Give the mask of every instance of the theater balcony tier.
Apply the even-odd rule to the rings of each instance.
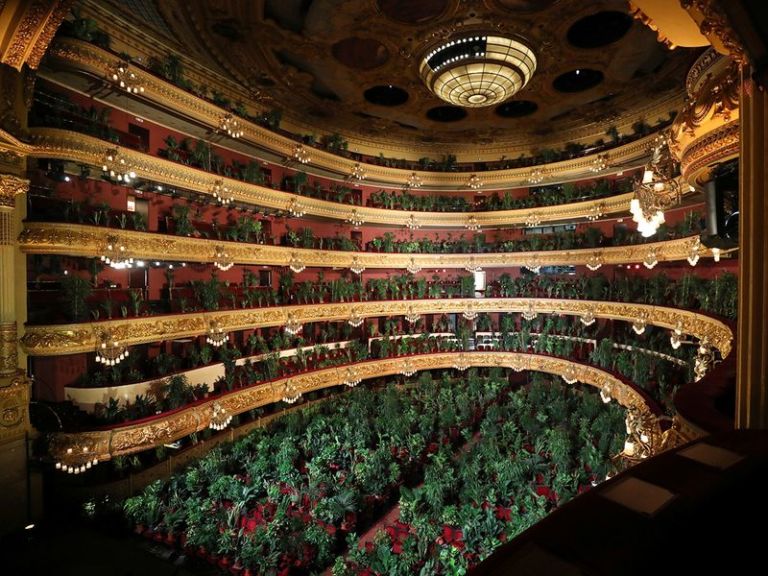
[[[95,352],[103,334],[108,333],[125,346],[203,335],[207,334],[211,325],[217,325],[224,333],[257,328],[326,321],[346,321],[353,317],[366,318],[384,316],[477,312],[482,313],[505,312],[548,314],[585,315],[628,322],[643,321],[647,324],[672,330],[678,327],[685,333],[706,341],[725,357],[730,353],[733,337],[732,328],[723,321],[705,314],[676,308],[620,302],[539,298],[453,298],[424,300],[392,300],[301,305],[129,318],[88,323],[26,326],[21,342],[27,354],[35,356],[51,356]]]
[[[299,395],[326,388],[343,385],[347,377],[346,365],[306,372],[222,394],[176,410],[112,428],[74,433],[57,433],[52,436],[49,448],[50,456],[65,465],[80,465],[81,460],[96,458],[101,461],[138,452],[169,443],[209,427],[215,409],[222,410],[231,415],[237,415],[252,409],[281,401],[289,387],[292,395]],[[452,368],[459,357],[467,366],[511,368],[518,371],[538,371],[558,375],[574,376],[580,382],[601,389],[610,386],[612,398],[627,408],[635,407],[657,424],[658,409],[648,397],[624,379],[595,367],[556,357],[524,353],[487,351],[483,352],[450,352],[415,355],[362,362],[354,364],[357,376],[362,380],[402,373],[405,364],[413,373],[425,370]]]
[[[294,260],[300,260],[305,267],[317,267],[379,269],[438,268],[461,269],[550,266],[561,265],[588,265],[594,269],[604,265],[638,263],[648,258],[658,262],[686,260],[694,249],[700,257],[712,257],[712,251],[698,243],[698,236],[634,245],[582,249],[468,254],[424,254],[367,252],[311,249],[206,239],[76,224],[27,222],[19,238],[19,245],[22,252],[30,254],[53,254],[99,258],[107,244],[123,245],[135,259],[209,263],[217,260],[217,253],[224,252],[235,264],[254,265],[289,266]]]

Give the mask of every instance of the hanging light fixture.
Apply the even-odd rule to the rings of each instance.
[[[580,316],[580,322],[585,326],[589,326],[595,323],[596,317],[594,311],[590,309]]]
[[[610,403],[612,399],[612,387],[609,383],[605,383],[600,390],[600,396],[604,404]]]
[[[599,269],[603,264],[603,259],[600,253],[595,253],[589,257],[586,262],[586,267],[591,271],[595,271]]]
[[[346,220],[347,223],[351,224],[354,228],[358,228],[364,223],[364,219],[360,216],[357,209],[353,209],[350,214],[350,215]]]
[[[206,338],[206,342],[215,348],[218,348],[225,344],[228,340],[228,333],[222,329],[218,321],[212,321],[209,324],[209,329]]]
[[[498,104],[510,98],[527,84],[536,70],[537,62],[534,53],[521,39],[502,36],[495,33],[471,33],[444,40],[423,56],[419,68],[419,72],[426,86],[439,98],[455,106],[468,107],[485,107]]]
[[[401,367],[400,372],[403,376],[409,377],[413,376],[416,372],[416,370],[413,366],[410,359],[406,358]]]
[[[649,237],[655,234],[661,224],[665,222],[664,211],[669,209],[679,204],[681,196],[680,186],[677,178],[678,166],[669,149],[668,134],[664,132],[656,137],[652,146],[651,159],[644,169],[642,179],[635,184],[635,198],[631,201],[630,208],[634,220],[638,225],[638,230],[643,237]]]
[[[701,340],[697,350],[697,354],[694,359],[694,380],[697,381],[701,380],[707,373],[714,363],[714,354],[706,336]]]
[[[217,268],[222,271],[227,271],[234,266],[234,261],[228,254],[223,246],[215,246],[214,249],[213,265]]]
[[[591,164],[590,169],[593,173],[598,173],[603,171],[607,169],[608,165],[608,154],[598,154],[593,160]]]
[[[409,306],[406,313],[404,317],[409,324],[413,324],[419,321],[421,317],[421,315],[415,312],[412,306]]]
[[[532,169],[527,178],[528,183],[535,185],[540,184],[544,179],[544,169],[537,167]]]
[[[701,245],[700,238],[697,237],[691,247],[688,254],[687,259],[688,263],[692,266],[696,266],[700,258],[700,253]]]
[[[604,216],[605,204],[603,203],[599,203],[597,204],[593,204],[590,208],[587,218],[589,221],[593,222]]]
[[[534,307],[533,302],[528,302],[525,310],[521,314],[524,319],[528,321],[533,321],[538,315]]]
[[[308,150],[301,144],[295,144],[293,151],[293,159],[298,162],[302,164],[308,164],[311,160]]]
[[[294,404],[301,398],[302,394],[298,389],[296,385],[289,379],[285,382],[284,391],[282,398],[282,401],[288,404]]]
[[[573,384],[579,381],[579,380],[576,368],[573,364],[569,364],[561,376],[564,381],[568,384]]]
[[[650,248],[643,261],[644,266],[648,269],[653,269],[657,265],[658,261],[656,249]]]
[[[123,269],[132,268],[134,264],[134,259],[130,254],[126,245],[119,240],[118,236],[107,236],[106,244],[103,249],[100,257],[100,261],[109,266],[115,269]]]
[[[292,335],[298,334],[302,329],[303,327],[301,323],[297,321],[292,313],[288,313],[286,321],[284,325],[284,329],[287,334]]]
[[[110,76],[110,79],[117,85],[131,94],[143,93],[145,89],[143,85],[139,80],[135,73],[131,71],[129,62],[125,61],[121,61],[113,66]]]
[[[361,378],[358,369],[354,367],[347,367],[345,370],[345,376],[343,382],[344,385],[350,388],[354,388],[361,382]]]
[[[466,229],[474,232],[478,232],[481,228],[476,216],[472,215],[467,218],[465,225]]]
[[[351,263],[349,268],[354,274],[359,275],[365,270],[365,266],[361,263],[358,256],[354,256]]]
[[[525,369],[525,363],[524,359],[520,356],[513,356],[510,362],[510,366],[514,371],[519,373]]]
[[[359,163],[355,163],[350,173],[349,180],[353,181],[357,187],[359,183],[367,178],[367,174],[364,168]]]
[[[670,336],[670,342],[672,349],[676,350],[679,349],[682,343],[681,336],[673,332]]]
[[[410,230],[414,230],[419,229],[421,225],[419,221],[415,216],[414,214],[410,214],[407,220],[406,221],[406,227]]]
[[[102,159],[102,170],[109,178],[128,185],[136,178],[136,174],[131,165],[120,152],[118,148],[113,148],[106,151]]]
[[[306,213],[306,208],[302,202],[298,198],[292,197],[287,206],[287,210],[292,217],[299,218],[303,217]]]
[[[522,266],[530,271],[535,274],[539,273],[541,269],[541,265],[537,255],[531,258],[524,264]]]
[[[454,361],[453,368],[457,370],[462,372],[467,370],[470,366],[469,361],[463,353],[458,355]]]
[[[352,309],[350,319],[349,317],[348,324],[351,326],[356,328],[361,326],[364,321],[363,317],[358,313],[357,309]]]
[[[465,265],[464,269],[468,272],[474,274],[482,271],[482,267],[477,264],[474,257],[470,257],[469,262]]]
[[[416,172],[412,172],[408,177],[404,186],[405,191],[412,189],[417,189],[421,187],[423,182]]]
[[[535,227],[541,225],[541,218],[538,213],[534,211],[529,213],[526,218],[525,223],[526,227]]]
[[[469,321],[474,321],[478,316],[478,312],[474,309],[473,305],[470,304],[467,309],[462,312],[462,317]]]
[[[306,269],[306,267],[301,259],[294,253],[292,253],[288,263],[288,266],[291,271],[295,273],[300,273]]]
[[[472,174],[468,179],[467,186],[472,190],[478,190],[483,187],[483,182],[481,178],[476,174]]]
[[[714,262],[720,262],[721,254],[721,249],[716,247],[712,247],[711,250],[713,256]]]
[[[422,269],[420,265],[416,263],[415,258],[411,256],[409,263],[406,267],[406,269],[409,273],[413,274],[417,274]]]
[[[129,356],[129,351],[127,347],[120,344],[118,340],[116,340],[111,332],[107,331],[101,334],[99,342],[96,349],[96,362],[110,367],[116,365]]]
[[[213,182],[210,192],[214,199],[223,205],[227,205],[231,203],[234,199],[229,190],[222,179],[219,179]]]
[[[641,317],[635,320],[632,325],[632,328],[635,333],[639,335],[643,334],[645,332],[647,325],[647,317],[641,314]]]
[[[243,132],[242,127],[237,119],[230,113],[225,113],[221,118],[219,122],[219,130],[228,134],[231,138],[236,139],[242,136]]]
[[[95,448],[84,446],[76,452],[73,448],[66,448],[66,455],[64,460],[60,460],[55,463],[55,469],[71,474],[80,474],[85,472],[98,464],[99,460],[95,453]]]
[[[214,401],[212,408],[211,421],[210,419],[209,427],[214,430],[219,431],[223,430],[232,422],[232,415],[227,413],[225,409],[218,401]]]

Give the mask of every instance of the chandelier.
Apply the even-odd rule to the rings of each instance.
[[[589,256],[586,262],[586,267],[591,271],[595,271],[599,269],[603,265],[603,261],[602,256],[598,253],[592,254],[594,255]]]
[[[226,428],[230,423],[232,419],[232,415],[227,413],[223,406],[217,401],[214,401],[212,408],[212,413],[209,427],[214,430],[220,431]]]
[[[111,80],[121,88],[132,94],[144,93],[145,89],[144,86],[140,83],[136,75],[129,68],[129,62],[122,61],[115,64],[111,74]]]
[[[522,265],[522,267],[526,268],[530,271],[535,274],[539,273],[541,269],[541,265],[539,261],[537,256],[532,257],[532,258]]]
[[[225,184],[223,180],[220,179],[215,181],[212,187],[210,192],[214,199],[223,205],[229,205],[233,200],[233,196],[229,193],[229,189]]]
[[[100,341],[96,349],[96,362],[108,366],[114,366],[118,364],[123,360],[128,357],[129,353],[127,347],[120,344],[113,336],[111,332],[103,332],[100,338]]]
[[[293,159],[298,162],[302,164],[307,164],[310,162],[311,158],[308,151],[306,149],[302,144],[295,144],[293,152]]]
[[[603,202],[598,204],[594,204],[590,209],[587,215],[587,219],[591,222],[596,221],[604,215],[605,206]]]
[[[646,458],[652,455],[653,449],[651,442],[653,424],[651,415],[642,413],[640,409],[635,406],[630,406],[627,411],[627,415],[625,419],[626,429],[627,434],[622,455],[626,458],[633,461]]]
[[[656,249],[650,248],[643,261],[644,266],[649,270],[654,268],[658,264],[658,259]]]
[[[294,384],[291,380],[287,380],[285,384],[283,398],[282,396],[282,401],[288,404],[293,404],[301,398],[302,394]]]
[[[413,274],[417,274],[422,269],[420,265],[416,263],[415,258],[411,257],[409,263],[406,267],[406,269],[409,273]]]
[[[347,367],[345,371],[345,377],[343,383],[346,387],[352,388],[356,387],[361,381],[360,377],[359,372],[356,368],[352,367]]]
[[[576,366],[572,364],[569,364],[561,376],[564,381],[568,384],[573,384],[579,381],[578,375],[577,373]]]
[[[714,355],[706,337],[700,341],[700,342],[694,362],[694,369],[695,381],[701,380],[707,373],[714,363]]]
[[[600,154],[595,157],[591,164],[590,169],[593,173],[598,173],[608,168],[608,154]]]
[[[302,260],[294,253],[290,257],[288,264],[289,269],[293,272],[298,274],[305,270],[306,267]]]
[[[585,326],[589,326],[595,323],[596,319],[595,313],[591,310],[587,310],[580,318],[581,323]]]
[[[219,128],[222,132],[226,132],[231,137],[235,139],[240,137],[244,133],[237,119],[230,113],[225,113],[221,118],[219,124]]]
[[[289,313],[286,321],[284,325],[284,329],[286,333],[290,335],[294,335],[298,333],[302,330],[302,324],[295,319],[292,313]]]
[[[115,236],[108,236],[106,244],[100,257],[100,261],[109,266],[115,269],[121,269],[132,268],[134,264],[134,259],[129,253],[126,246]]]
[[[510,362],[510,367],[516,372],[520,372],[525,369],[525,362],[522,356],[513,356]]]
[[[541,183],[544,179],[544,170],[541,168],[533,168],[529,174],[527,179],[528,183],[535,185]]]
[[[233,259],[229,257],[223,246],[214,246],[214,256],[213,263],[215,267],[222,271],[227,271],[233,267],[234,263]]]
[[[477,219],[474,215],[470,215],[465,224],[465,228],[469,230],[474,232],[478,232],[481,228],[481,227]]]
[[[130,184],[132,180],[136,178],[136,173],[133,171],[131,166],[120,153],[118,148],[107,150],[102,160],[102,171],[111,178],[126,184]]]
[[[287,210],[292,217],[299,218],[303,217],[306,213],[306,208],[296,197],[292,197],[287,206]]]
[[[405,315],[405,319],[409,324],[413,324],[419,321],[421,317],[421,315],[415,312],[412,306],[409,306]]]
[[[535,311],[533,303],[529,302],[526,307],[526,308],[521,314],[524,319],[528,321],[533,321],[537,316],[537,312]]]
[[[469,261],[465,266],[464,269],[468,272],[473,274],[482,271],[482,269],[480,265],[476,264],[474,257],[471,257]]]
[[[610,403],[612,399],[612,387],[609,383],[605,383],[600,390],[600,396],[604,404]]]
[[[642,179],[635,184],[635,198],[631,201],[630,208],[634,220],[638,225],[638,230],[643,237],[649,237],[655,234],[660,225],[664,223],[664,211],[679,204],[681,192],[679,183],[677,179],[678,166],[669,149],[668,137],[666,133],[662,133],[653,142],[651,159],[644,169]]]
[[[359,228],[364,222],[363,218],[358,213],[357,209],[353,209],[350,214],[350,216],[345,221],[350,224],[355,228]]]
[[[640,317],[635,320],[632,325],[632,328],[635,333],[639,335],[643,334],[645,332],[648,322],[647,314],[640,314]]]
[[[692,266],[696,266],[700,258],[700,253],[701,245],[700,238],[697,237],[691,247],[688,254],[687,259],[688,263]]]
[[[350,317],[348,321],[349,325],[356,328],[361,326],[364,320],[357,311],[356,309],[353,309]]]
[[[471,366],[464,354],[459,354],[455,360],[454,359],[453,368],[462,372],[466,370]]]
[[[365,270],[365,266],[361,263],[358,256],[354,256],[351,263],[349,268],[354,274],[359,275]]]
[[[228,341],[228,333],[223,330],[218,321],[212,321],[211,320],[206,338],[207,343],[216,348],[220,347]]]
[[[528,227],[536,227],[541,223],[541,219],[540,215],[536,212],[530,212],[527,216],[524,224]]]
[[[416,172],[412,172],[408,177],[404,186],[405,190],[421,188],[422,184],[422,180]]]
[[[682,341],[681,337],[683,333],[683,324],[682,320],[677,320],[676,324],[670,337],[670,343],[672,348],[676,350],[680,348]]]
[[[467,320],[471,321],[475,320],[478,316],[478,313],[471,304],[470,304],[466,310],[462,312],[462,316]]]
[[[436,46],[422,57],[419,71],[423,81],[432,92],[441,99],[453,105],[471,108],[496,105],[510,98],[527,84],[536,70],[537,63],[536,58],[530,48],[519,40],[491,34],[478,34],[455,37]]]
[[[419,221],[415,216],[414,214],[410,214],[407,220],[406,221],[406,227],[410,230],[414,230],[419,229],[421,225]]]
[[[406,359],[403,363],[400,372],[403,376],[409,377],[413,376],[416,372],[416,370],[413,366],[410,359]]]
[[[481,178],[476,174],[472,174],[468,179],[467,186],[472,190],[478,190],[483,187],[483,182]]]
[[[98,464],[99,460],[97,456],[91,456],[91,449],[87,446],[83,446],[79,453],[75,455],[75,450],[71,447],[66,449],[66,458],[68,461],[77,460],[74,466],[70,464],[61,461],[57,461],[54,468],[70,474],[80,474]]]
[[[355,185],[360,182],[367,178],[367,174],[365,170],[359,163],[355,163],[350,173],[349,180],[350,180],[356,183]]]

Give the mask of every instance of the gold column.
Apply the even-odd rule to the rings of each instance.
[[[765,199],[768,194],[768,171],[766,167],[766,155],[768,151],[768,98],[765,91],[760,89],[749,80],[750,70],[745,66],[742,75],[741,118],[740,199],[740,235],[739,306],[737,339],[738,345],[738,365],[736,411],[736,424],[738,428],[768,428],[768,204]]]

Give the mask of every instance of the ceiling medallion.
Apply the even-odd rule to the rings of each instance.
[[[469,108],[476,108],[496,105],[510,98],[527,84],[536,70],[537,60],[531,49],[519,40],[496,35],[477,34],[457,37],[442,42],[431,49],[422,59],[419,72],[427,87],[439,98],[454,105]]]

